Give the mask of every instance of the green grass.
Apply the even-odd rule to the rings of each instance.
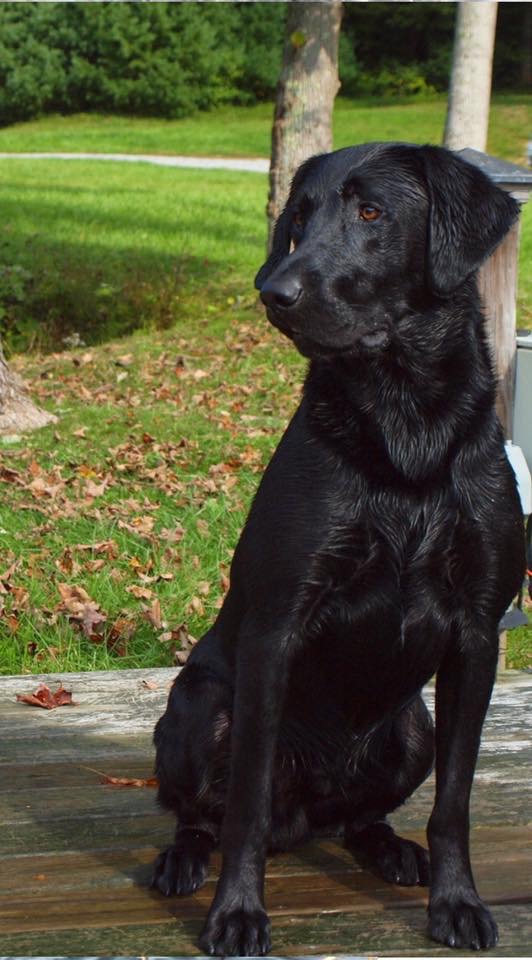
[[[135,153],[190,154],[220,156],[269,156],[273,106],[267,103],[247,108],[229,107],[177,121],[96,115],[56,116],[14,125],[0,130],[0,151],[130,152]],[[443,129],[446,101],[442,95],[428,101],[416,100],[398,102],[337,100],[334,115],[334,146],[338,148],[355,143],[384,139],[440,143]],[[523,95],[496,96],[492,102],[488,152],[522,164],[526,158],[526,143],[532,127],[532,96]]]
[[[171,331],[149,336],[140,334],[105,347],[17,360],[16,366],[33,385],[32,394],[41,404],[59,413],[60,422],[26,438],[13,438],[0,445],[1,531],[3,546],[0,628],[0,673],[43,670],[71,670],[171,664],[180,645],[180,626],[197,638],[215,615],[234,546],[258,478],[297,399],[303,361],[268,328],[254,298],[246,304],[228,305],[211,317],[198,317],[195,325],[178,321]],[[80,585],[108,618],[102,632],[87,637],[60,608],[59,584]],[[160,601],[163,625],[152,624],[144,615],[156,599]],[[131,587],[151,591],[145,598],[127,590]]]
[[[172,170],[136,165],[83,161],[17,161],[0,161],[0,202],[5,217],[0,230],[0,261],[28,271],[24,294],[8,307],[4,325],[8,346],[15,349],[30,345],[44,347],[60,343],[62,337],[76,331],[86,343],[93,343],[143,327],[167,327],[184,312],[193,319],[195,309],[206,311],[210,305],[252,292],[253,277],[264,256],[266,232],[265,216],[266,175],[219,171]]]

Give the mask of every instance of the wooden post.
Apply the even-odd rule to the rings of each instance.
[[[479,272],[478,284],[488,324],[488,332],[492,346],[495,368],[498,379],[497,411],[507,440],[512,438],[513,409],[515,385],[516,341],[516,306],[520,225],[516,224]],[[521,167],[469,148],[458,152],[463,159],[483,170],[497,185],[508,191],[523,205],[528,201],[532,186],[532,170]]]
[[[511,439],[512,435],[516,353],[516,308],[520,225],[519,221],[512,228],[502,242],[479,272],[478,285],[488,322],[488,331],[491,343],[498,386],[496,406],[498,416],[503,428],[506,439]]]

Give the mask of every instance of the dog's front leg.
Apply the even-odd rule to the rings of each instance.
[[[448,656],[438,672],[436,688],[436,798],[428,829],[432,876],[429,909],[429,931],[433,938],[452,947],[477,949],[493,947],[498,941],[497,926],[490,912],[477,894],[471,868],[469,852],[469,800],[484,718],[489,702],[495,674],[497,655],[497,638],[495,633],[489,641],[478,638],[475,647],[456,649]]]
[[[244,633],[239,639],[233,721],[231,736],[231,768],[225,816],[221,835],[222,869],[215,896],[200,941],[201,948],[210,955],[229,956],[263,956],[270,948],[269,921],[264,909],[263,894],[266,850],[271,824],[272,775],[282,707],[288,672],[288,636],[263,629],[257,624],[248,623]]]

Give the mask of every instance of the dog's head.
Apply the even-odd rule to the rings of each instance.
[[[388,346],[399,318],[453,295],[498,245],[518,215],[518,204],[477,169],[451,152],[439,147],[377,143],[349,148],[311,158],[300,167],[294,178],[287,204],[276,225],[271,255],[258,273],[255,283],[267,308],[268,317],[306,355],[328,355],[355,350],[380,350]]]

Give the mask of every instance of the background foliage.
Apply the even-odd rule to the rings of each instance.
[[[88,111],[178,118],[226,103],[250,104],[273,97],[281,63],[286,4],[282,3],[8,3],[0,4],[0,125],[30,119],[49,112],[69,113]],[[406,4],[345,4],[340,53],[342,94],[388,96],[430,94],[447,88],[455,5],[447,2]],[[494,71],[495,89],[523,87],[525,18],[530,16],[529,4],[507,3],[500,5]]]

